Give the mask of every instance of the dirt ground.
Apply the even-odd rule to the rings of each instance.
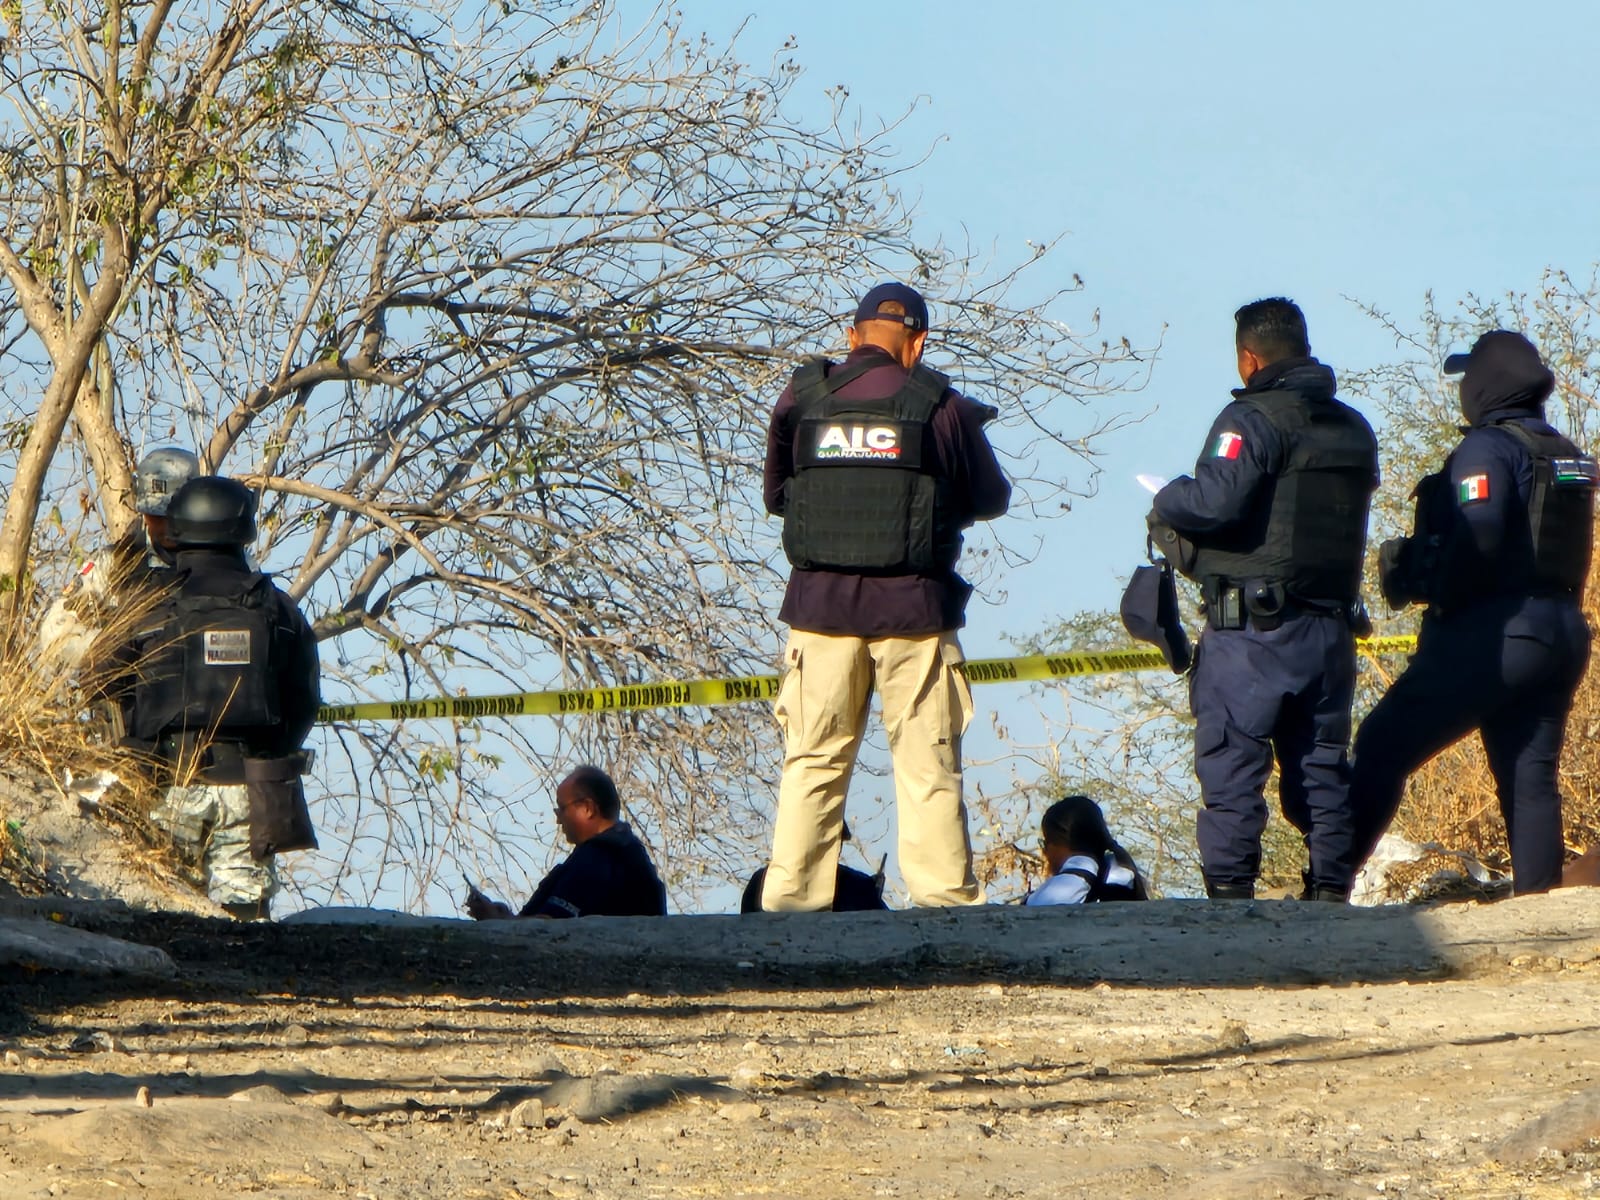
[[[536,940],[488,940],[465,928],[241,926],[197,917],[109,915],[72,922],[165,949],[179,965],[178,982],[140,984],[35,973],[0,981],[0,1197],[438,1197],[442,1198],[782,1196],[1257,1198],[1582,1196],[1599,1192],[1600,961],[1592,953],[1491,955],[1465,978],[1419,977],[1374,983],[1214,987],[1052,981],[1061,965],[1036,972],[955,961],[778,969],[750,961],[665,972],[647,963],[541,954]],[[1316,923],[1283,925],[1315,948]]]

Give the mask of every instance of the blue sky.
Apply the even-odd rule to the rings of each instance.
[[[823,88],[842,83],[867,121],[916,109],[897,138],[911,157],[933,146],[932,160],[911,179],[923,228],[994,247],[1003,261],[1024,257],[1024,241],[1067,235],[1054,255],[1061,282],[1077,271],[1088,284],[1073,319],[1101,309],[1105,332],[1144,345],[1164,339],[1148,388],[1124,400],[1125,409],[1159,415],[1108,440],[1099,494],[1049,529],[1045,560],[1071,555],[1074,571],[1050,570],[1045,588],[1010,578],[1008,597],[1047,593],[1065,609],[1112,606],[1141,548],[1147,498],[1132,475],[1188,471],[1212,418],[1234,385],[1231,312],[1243,301],[1286,293],[1306,309],[1315,352],[1337,369],[1356,369],[1396,357],[1392,340],[1355,306],[1361,300],[1411,323],[1430,288],[1447,306],[1469,290],[1489,295],[1533,288],[1548,264],[1580,272],[1596,259],[1600,139],[1591,74],[1600,36],[1600,10],[1586,3],[1214,3],[1011,3],[982,6],[930,0],[917,4],[760,5],[739,40],[743,58],[760,63],[791,33],[806,71],[795,100],[824,110]],[[1005,616],[975,609],[968,653],[1004,652],[994,624],[1017,633],[1044,623],[1008,607]],[[756,6],[705,2],[685,9],[685,26],[725,37]]]

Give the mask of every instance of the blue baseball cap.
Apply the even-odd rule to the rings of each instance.
[[[876,320],[894,321],[913,331],[923,331],[929,328],[928,308],[922,296],[909,286],[896,282],[886,282],[870,289],[861,300],[856,311],[855,324]],[[897,303],[904,313],[879,311],[888,303]]]

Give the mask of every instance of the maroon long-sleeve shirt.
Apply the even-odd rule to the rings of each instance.
[[[793,628],[818,633],[864,637],[924,635],[962,627],[970,585],[957,574],[954,562],[937,573],[882,576],[823,570],[792,570],[779,617]],[[950,389],[932,416],[931,427],[939,475],[948,482],[952,514],[960,528],[1004,514],[1012,490],[982,429],[995,411]],[[764,474],[764,500],[768,512],[782,516],[785,484],[794,474],[795,436],[793,382],[776,403],[769,426]],[[874,366],[839,390],[840,399],[889,401],[901,388],[908,373],[884,350],[867,344],[850,353],[843,367],[874,359]]]

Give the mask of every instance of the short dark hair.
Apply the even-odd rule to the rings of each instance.
[[[580,797],[590,800],[602,817],[613,821],[620,816],[620,800],[615,784],[607,773],[599,767],[591,765],[580,765],[569,774],[568,778]]]
[[[1309,357],[1311,352],[1304,314],[1295,303],[1285,297],[1273,297],[1254,301],[1236,310],[1236,345],[1250,351],[1269,363],[1289,358]]]

